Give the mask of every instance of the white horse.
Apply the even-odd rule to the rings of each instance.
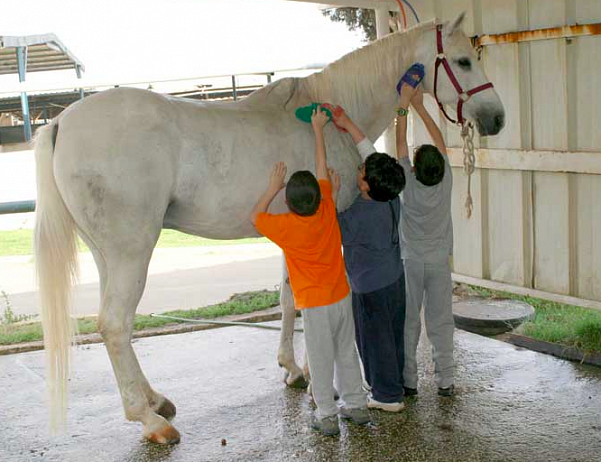
[[[144,290],[149,261],[162,228],[169,228],[208,238],[229,239],[258,236],[249,219],[250,210],[264,188],[274,161],[286,161],[290,171],[313,168],[313,136],[310,126],[295,119],[294,110],[317,100],[342,105],[371,140],[378,138],[393,119],[397,96],[394,86],[412,62],[426,64],[425,91],[432,92],[436,49],[435,22],[428,22],[403,33],[395,33],[351,53],[317,73],[305,78],[289,78],[274,82],[241,101],[228,103],[207,103],[171,98],[143,90],[123,88],[108,90],[75,103],[37,134],[35,149],[37,168],[38,196],[35,236],[35,253],[40,291],[54,425],[64,421],[72,326],[69,304],[71,288],[77,272],[76,235],[81,236],[92,252],[99,271],[101,304],[98,324],[114,370],[127,419],[142,422],[144,436],[157,444],[179,442],[179,433],[170,423],[176,412],[174,405],[150,386],[141,369],[130,342],[136,308]],[[487,82],[468,39],[459,27],[462,15],[445,25],[443,40],[446,54],[460,83],[468,89]],[[330,123],[325,133],[329,164],[339,172],[343,182],[338,204],[344,210],[356,195],[355,174],[360,158],[349,136],[338,132]],[[281,300],[283,327],[277,361],[287,370],[287,385],[304,385],[303,373],[295,361],[292,341],[294,317],[293,301],[284,266]],[[464,106],[464,113],[478,124],[481,134],[496,134],[503,125],[504,109],[494,89],[475,94]],[[446,75],[439,77],[438,99],[448,104],[457,102],[457,94]],[[272,210],[285,210],[281,195]]]

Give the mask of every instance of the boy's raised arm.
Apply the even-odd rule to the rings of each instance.
[[[251,222],[256,226],[257,219],[259,214],[267,211],[271,203],[280,190],[284,188],[285,184],[284,181],[287,170],[286,164],[282,162],[279,162],[275,164],[271,173],[268,185],[265,191],[255,205],[251,213]]]
[[[334,120],[338,126],[345,129],[351,136],[358,149],[363,161],[365,161],[367,157],[376,151],[374,145],[343,110],[339,115],[333,115]]]
[[[395,130],[396,140],[396,150],[397,158],[400,159],[405,157],[409,157],[409,151],[407,141],[407,121],[408,109],[412,98],[416,90],[404,82],[401,87],[401,93],[399,106],[397,109],[396,126]]]
[[[315,160],[316,178],[319,180],[324,179],[328,179],[327,163],[326,156],[326,151],[324,139],[323,128],[329,119],[326,113],[321,111],[321,107],[319,105],[314,111],[311,120],[312,127],[315,135]]]
[[[434,144],[441,154],[447,155],[447,152],[443,136],[435,122],[428,112],[423,103],[423,91],[420,87],[411,100],[411,104],[422,120]]]

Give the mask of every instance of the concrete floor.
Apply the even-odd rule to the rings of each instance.
[[[432,382],[432,366],[427,365],[419,387],[419,396],[408,400],[408,409],[397,416],[373,412],[374,423],[364,428],[341,423],[341,437],[324,438],[306,427],[312,410],[309,398],[304,391],[285,389],[275,358],[279,333],[236,327],[138,340],[134,346],[150,382],[179,406],[175,424],[183,436],[180,445],[159,448],[142,440],[140,424],[125,422],[113,374],[103,344],[78,349],[71,389],[68,428],[64,436],[51,438],[47,435],[43,351],[0,358],[0,461],[20,462],[25,461],[179,461],[485,461],[601,461],[601,370],[567,362],[458,330],[455,337],[457,395],[452,399],[439,398]],[[420,353],[423,364],[428,350],[422,342]],[[302,353],[302,339],[297,335],[297,356]]]

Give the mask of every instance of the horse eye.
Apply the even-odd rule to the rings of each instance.
[[[457,60],[458,65],[463,69],[468,71],[471,70],[471,62],[469,58],[461,58]]]

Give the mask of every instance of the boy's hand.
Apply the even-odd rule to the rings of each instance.
[[[269,189],[276,193],[285,187],[285,183],[284,180],[286,176],[287,170],[287,165],[283,162],[277,162],[274,166],[271,173],[269,183]]]
[[[313,112],[311,119],[312,126],[315,131],[319,130],[321,131],[325,125],[329,120],[329,118],[326,113],[321,110],[321,106],[317,106],[317,107]]]
[[[411,104],[414,108],[419,109],[423,108],[424,107],[423,100],[423,88],[419,85],[415,90],[414,94],[411,100]]]
[[[331,185],[332,185],[332,190],[336,192],[340,190],[341,186],[341,182],[339,174],[334,169],[330,168],[328,168],[328,173]]]
[[[403,82],[401,86],[400,95],[400,103],[401,107],[408,108],[414,97],[417,91],[420,86],[415,88],[408,84]]]
[[[348,116],[345,111],[335,111],[337,112],[332,112],[332,118],[335,124],[340,127],[346,130],[348,130],[351,126],[353,124],[351,120]]]

